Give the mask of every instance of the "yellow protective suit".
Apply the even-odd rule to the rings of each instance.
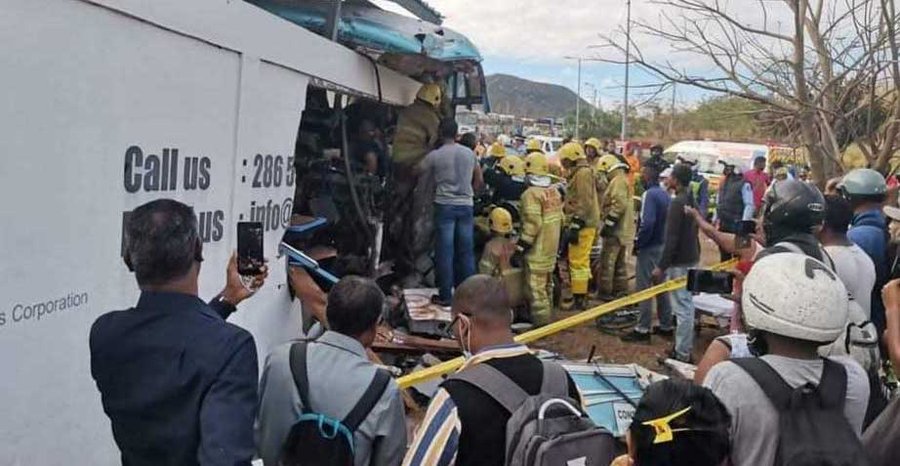
[[[401,110],[398,116],[398,120],[392,148],[392,157],[394,164],[409,167],[417,165],[435,146],[438,140],[438,128],[440,121],[440,115],[435,107],[428,103],[418,99],[410,105]]]
[[[556,263],[563,217],[563,202],[561,194],[554,186],[545,187],[529,186],[521,197],[522,221],[522,230],[521,239],[530,245],[526,255],[526,269],[529,299],[534,325],[545,325],[550,322],[552,305],[550,297],[552,285],[550,278]]]
[[[609,298],[627,293],[628,289],[626,266],[627,249],[633,240],[635,232],[634,206],[627,176],[624,169],[620,168],[612,171],[609,175],[609,183],[603,197],[604,210],[601,234],[603,239],[600,262],[599,292],[603,298]]]
[[[514,254],[516,245],[511,239],[503,236],[497,235],[485,244],[481,258],[478,265],[479,273],[501,278],[506,286],[508,297],[512,308],[521,305],[524,301],[524,290],[523,269],[512,267],[510,263],[511,256]]]
[[[577,221],[583,222],[583,226],[578,233],[577,241],[573,243],[571,237],[568,252],[569,271],[571,279],[571,292],[575,295],[587,295],[589,282],[592,276],[590,265],[590,253],[593,246],[600,215],[597,191],[595,170],[584,160],[580,160],[571,172],[568,182],[568,188],[564,210],[569,225]]]
[[[410,283],[418,283],[423,272],[417,269],[418,257],[423,255],[423,249],[429,249],[431,242],[431,232],[427,227],[431,224],[420,220],[424,218],[430,218],[433,199],[433,189],[431,178],[418,176],[417,166],[435,146],[437,142],[440,117],[437,109],[427,102],[418,99],[400,111],[392,148],[393,170],[393,181],[389,208],[392,216],[388,226],[388,244],[395,257],[395,269],[401,277],[410,277]]]

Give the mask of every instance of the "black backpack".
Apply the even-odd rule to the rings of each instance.
[[[761,388],[779,413],[779,442],[776,455],[775,465],[806,466],[866,466],[868,462],[860,440],[854,432],[844,415],[844,408],[847,385],[846,369],[839,363],[823,357],[823,372],[818,386],[810,383],[792,389],[777,372],[760,358],[740,358],[731,360],[749,374]]]
[[[294,343],[290,350],[290,368],[303,406],[301,415],[292,427],[282,447],[282,451],[279,461],[279,466],[352,466],[354,462],[354,433],[381,398],[391,377],[386,371],[379,369],[362,397],[343,420],[337,420],[315,412],[309,402],[309,388],[307,366],[307,341]]]

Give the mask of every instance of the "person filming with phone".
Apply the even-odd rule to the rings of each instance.
[[[131,213],[124,230],[124,262],[134,274],[141,293],[137,304],[130,309],[106,313],[95,320],[90,333],[91,373],[100,392],[103,409],[111,420],[113,436],[120,450],[123,464],[210,465],[249,465],[255,453],[253,427],[257,403],[258,362],[254,339],[248,331],[224,321],[241,302],[251,296],[265,281],[268,269],[262,264],[254,276],[242,278],[238,272],[237,257],[233,255],[228,262],[225,289],[208,303],[198,297],[199,274],[203,257],[197,217],[191,207],[172,199],[159,199],[140,206]]]

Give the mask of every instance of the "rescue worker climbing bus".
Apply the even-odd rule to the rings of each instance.
[[[434,148],[438,140],[438,131],[442,94],[440,86],[433,84],[423,84],[414,102],[399,113],[392,154],[393,166],[393,187],[391,201],[393,215],[388,232],[396,255],[395,272],[411,285],[421,282],[427,268],[418,262],[418,258],[428,249],[431,243],[430,214],[433,197],[433,186],[429,177],[419,177],[417,167],[428,152]]]

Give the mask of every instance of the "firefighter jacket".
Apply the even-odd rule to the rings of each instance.
[[[604,203],[606,187],[608,186],[608,179],[606,173],[598,169],[599,161],[599,157],[598,160],[594,165],[595,171],[595,181],[598,198],[598,209],[600,213],[600,220],[602,220],[604,209]]]
[[[604,194],[603,201],[604,210],[603,215],[603,221],[612,220],[616,222],[611,235],[603,235],[616,237],[623,243],[629,243],[635,236],[635,221],[634,204],[628,182],[628,176],[623,169],[612,170],[607,188]]]
[[[417,165],[435,146],[438,140],[438,128],[440,120],[439,114],[433,106],[421,100],[417,100],[410,105],[401,110],[398,117],[398,121],[393,143],[392,156],[394,164],[409,167]]]
[[[595,170],[584,162],[580,162],[573,169],[568,182],[564,211],[569,221],[576,217],[584,222],[584,226],[590,228],[598,228],[600,215]]]
[[[563,216],[563,203],[561,195],[555,186],[545,187],[530,186],[526,190],[521,197],[522,223],[522,232],[521,239],[531,245],[526,254],[526,261],[530,271],[537,272],[550,272],[554,269],[558,252]]]
[[[509,273],[512,269],[510,259],[515,251],[515,243],[506,237],[500,236],[494,236],[484,247],[482,255],[478,265],[478,273],[498,277]]]

